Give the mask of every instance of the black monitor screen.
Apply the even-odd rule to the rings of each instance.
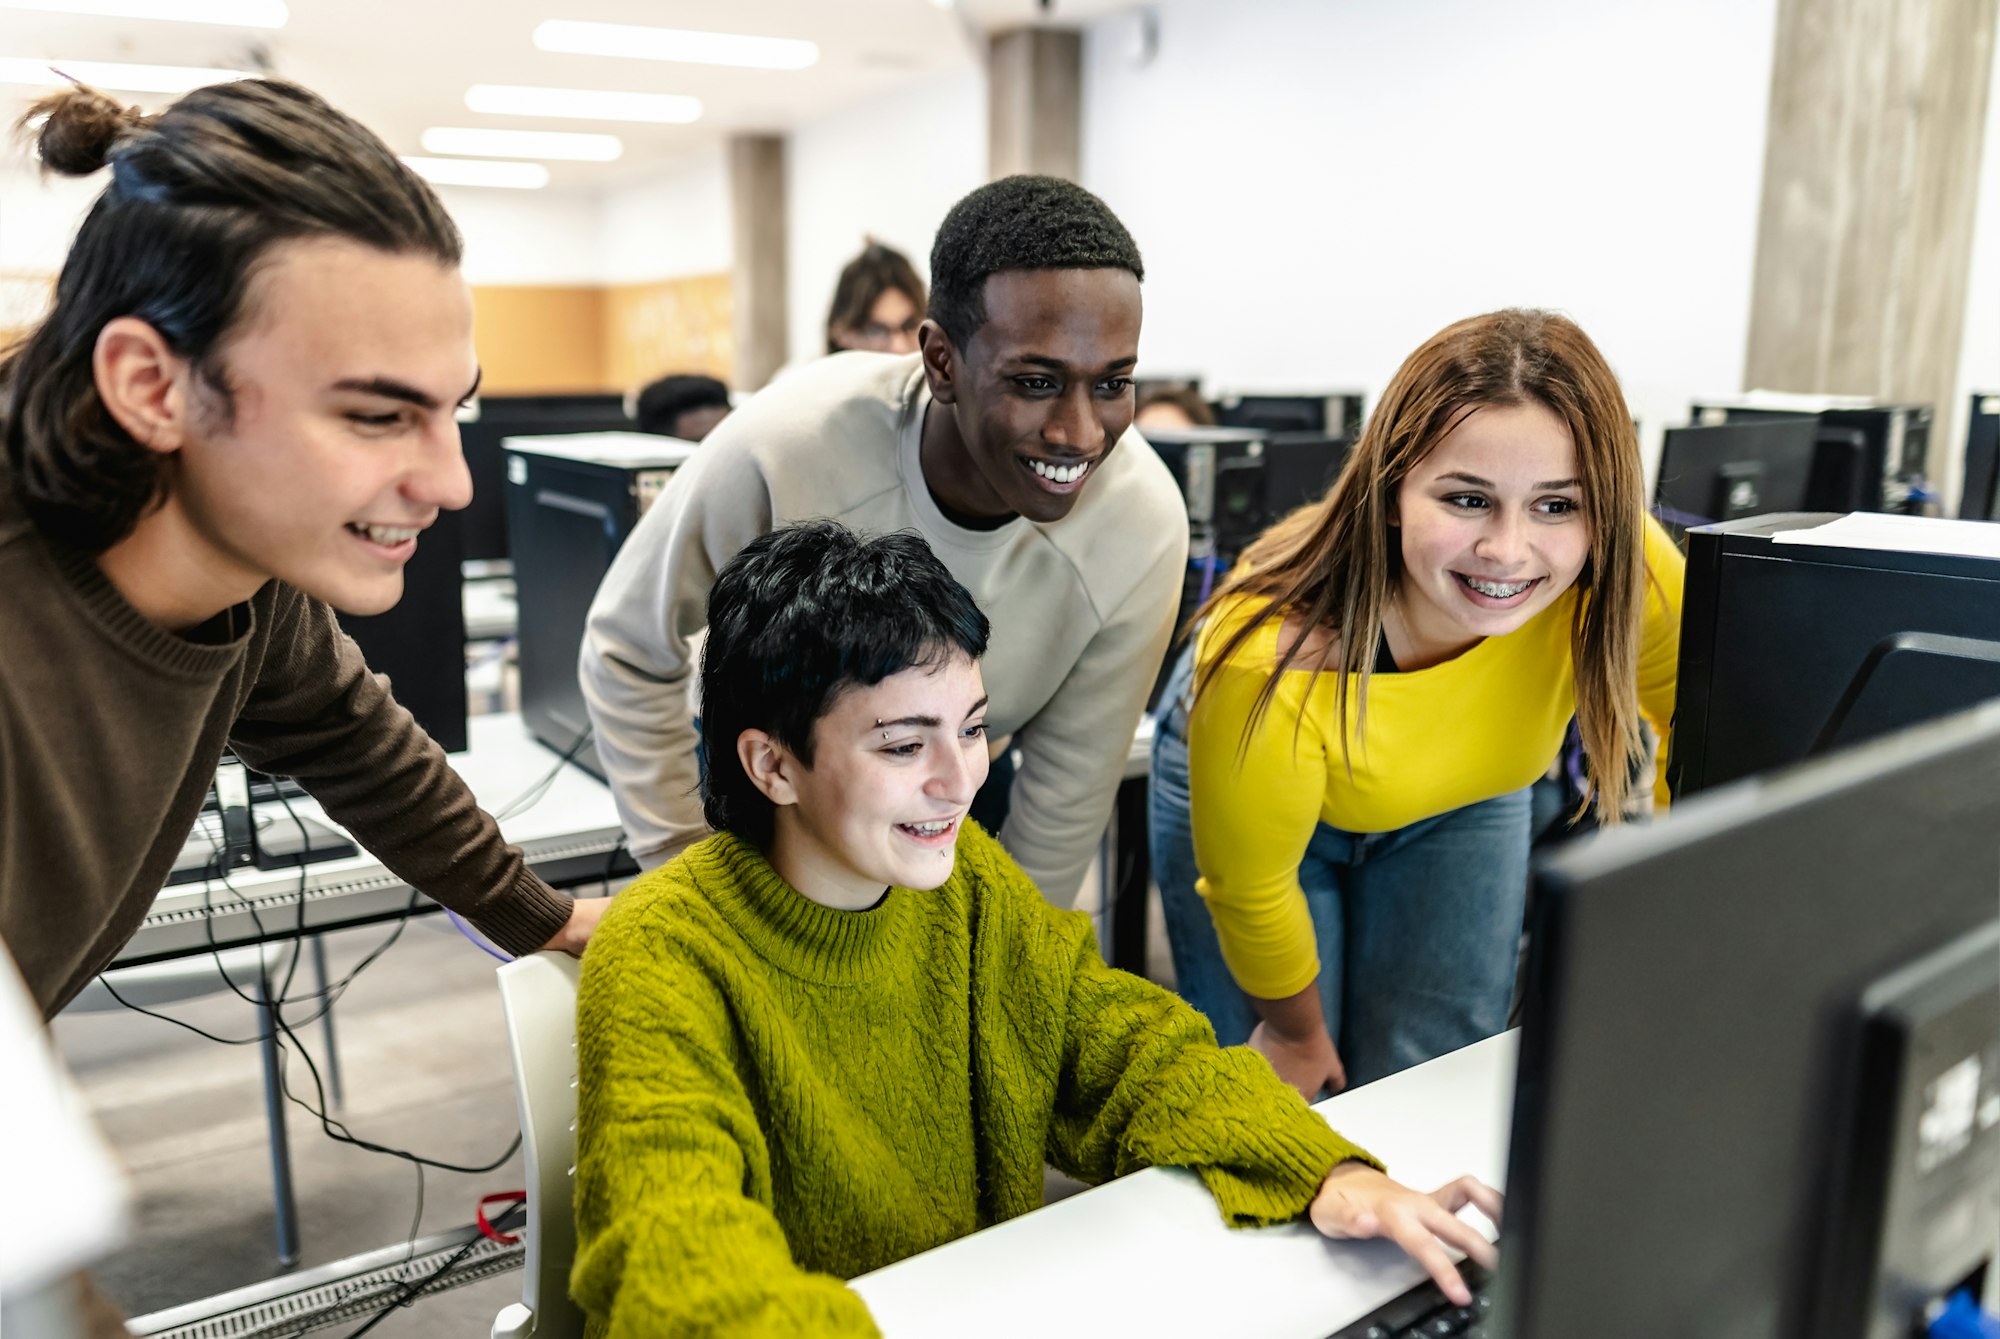
[[[1800,511],[1805,507],[1819,424],[1816,418],[1756,420],[1671,429],[1665,433],[1656,493],[1656,514],[1678,532],[1694,526],[1776,512]]]
[[[463,513],[464,558],[478,560],[493,560],[511,557],[506,522],[504,441],[507,437],[634,430],[634,424],[624,411],[623,398],[615,393],[536,396],[482,396],[477,403],[478,417],[460,422],[461,441],[473,483],[473,500]]]
[[[1606,832],[1562,848],[1540,864],[1501,1254],[1501,1332],[1527,1339],[1582,1335],[1816,1338],[1849,1334],[1853,1316],[1825,1316],[1818,1282],[1830,1235],[1857,1228],[1832,1210],[1837,1165],[1850,1142],[1860,1002],[1874,983],[1992,921],[2000,888],[2000,704],[1992,704],[1769,778],[1716,791],[1678,807],[1661,823]],[[1955,1285],[1965,1259],[1995,1249],[1977,1218],[1937,1225],[1931,1291]]]

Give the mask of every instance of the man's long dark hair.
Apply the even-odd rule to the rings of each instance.
[[[28,513],[44,533],[96,553],[123,539],[164,493],[166,459],[132,439],[104,407],[91,366],[99,334],[110,321],[127,315],[145,321],[192,367],[227,415],[232,401],[221,353],[246,317],[245,297],[258,266],[280,242],[318,237],[344,238],[394,254],[428,255],[455,267],[463,249],[458,231],[434,193],[373,133],[298,85],[259,78],[199,88],[151,118],[83,86],[55,94],[31,107],[20,126],[35,137],[44,170],[81,177],[109,165],[112,177],[85,217],[58,279],[52,313],[0,362],[0,405],[7,465]]]

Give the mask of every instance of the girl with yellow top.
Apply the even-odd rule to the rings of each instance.
[[[1332,490],[1263,534],[1204,608],[1194,645],[1174,671],[1153,753],[1151,839],[1180,989],[1229,1044],[1246,1039],[1307,1096],[1380,1077],[1491,1035],[1506,1025],[1527,881],[1530,785],[1546,772],[1574,715],[1588,756],[1590,799],[1604,820],[1617,819],[1643,756],[1642,713],[1664,737],[1673,710],[1683,559],[1646,510],[1636,438],[1617,380],[1583,331],[1554,313],[1508,310],[1457,322],[1429,340],[1397,371]]]

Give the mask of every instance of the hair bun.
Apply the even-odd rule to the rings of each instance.
[[[33,105],[19,123],[24,133],[34,133],[40,160],[47,169],[69,176],[85,176],[106,166],[111,149],[120,136],[144,124],[145,118],[136,107],[129,107],[95,89],[80,84],[44,98]],[[41,123],[38,132],[33,126],[38,119]]]

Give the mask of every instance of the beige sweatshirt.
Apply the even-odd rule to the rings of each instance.
[[[993,625],[983,668],[992,736],[1017,735],[1023,758],[1001,840],[1053,903],[1069,905],[1106,824],[1130,743],[1171,634],[1186,561],[1188,520],[1178,489],[1164,465],[1135,431],[1123,436],[1064,520],[1043,526],[1018,517],[993,530],[971,531],[946,520],[922,479],[918,448],[930,397],[918,357],[854,353],[834,356],[789,373],[723,422],[662,492],[619,553],[593,602],[578,668],[600,751],[636,858],[650,869],[708,833],[700,810],[690,690],[697,666],[690,641],[704,628],[706,599],[717,570],[754,537],[789,522],[828,517],[868,534],[916,530],[975,597]]]

